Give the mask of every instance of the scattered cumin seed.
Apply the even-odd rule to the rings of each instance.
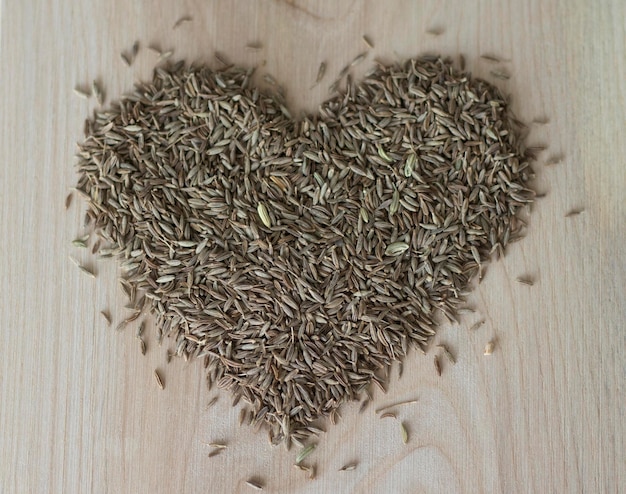
[[[374,45],[370,37],[369,36],[364,34],[362,37],[363,42],[365,43],[368,48],[373,49],[374,47]]]
[[[443,352],[446,357],[450,362],[450,363],[455,364],[456,360],[454,356],[451,352],[446,344],[440,344],[436,346],[440,348],[441,348]]]
[[[72,202],[73,197],[73,193],[70,192],[66,197],[65,202],[65,209],[68,210]]]
[[[393,404],[386,405],[377,409],[376,409],[375,413],[379,413],[381,412],[397,406],[400,406],[409,404],[413,404],[418,402],[418,398],[414,398],[412,399],[404,400],[392,403]]]
[[[311,454],[315,450],[316,446],[315,444],[310,444],[301,450],[296,457],[296,464],[299,464]]]
[[[206,444],[210,447],[220,449],[224,449],[228,447],[229,446],[225,443],[219,442],[213,442]]]
[[[392,412],[385,412],[380,415],[380,419],[386,418],[390,418],[395,419],[397,418],[396,414]]]
[[[145,341],[141,338],[139,340],[140,351],[142,355],[146,355],[147,348],[146,345]]]
[[[492,354],[495,348],[495,340],[491,339],[485,346],[484,351],[484,355],[488,356]]]
[[[210,408],[216,404],[219,398],[216,396],[215,396],[208,402],[205,408],[205,410],[209,409]]]
[[[584,212],[584,209],[580,208],[576,208],[578,209],[573,209],[568,212],[565,216],[566,217],[571,217],[579,215]]]
[[[109,326],[112,324],[112,319],[108,311],[107,310],[103,310],[99,312],[104,318]]]
[[[442,368],[440,360],[438,356],[436,354],[434,357],[434,363],[435,369],[439,377],[440,376],[442,375]]]
[[[500,69],[492,70],[491,69],[490,74],[494,77],[498,79],[506,80],[510,79],[511,76],[509,72],[503,68],[498,68]]]
[[[438,36],[444,33],[444,28],[440,26],[430,27],[426,32],[428,32],[426,33],[434,36]]]
[[[548,158],[545,163],[546,166],[552,166],[561,163],[563,159],[563,155],[553,155]]]
[[[319,66],[315,82],[315,84],[317,84],[321,81],[324,76],[326,72],[326,64],[325,62],[321,62]]]
[[[84,273],[88,276],[95,279],[96,277],[96,276],[95,272],[88,268],[82,265],[78,265],[79,270]]]
[[[258,481],[252,480],[247,480],[245,484],[252,488],[258,490],[263,490],[263,486]]]
[[[486,53],[488,54],[481,54],[480,57],[485,60],[494,63],[500,63],[502,60],[498,57],[494,55],[490,54]]]
[[[367,52],[363,52],[358,55],[351,61],[350,66],[351,67],[355,66],[362,62],[367,56]]]
[[[172,28],[173,30],[177,28],[183,24],[183,23],[190,22],[193,20],[191,16],[182,16],[175,22]]]
[[[532,286],[534,285],[534,281],[532,278],[528,277],[519,277],[515,280],[518,282],[525,285]]]
[[[246,44],[246,49],[251,50],[258,51],[256,50],[261,50],[263,47],[262,43],[258,42],[253,42]]]
[[[483,319],[479,321],[478,321],[472,325],[469,329],[471,330],[469,331],[473,331],[477,329],[484,324],[485,324],[485,320]]]
[[[409,440],[409,435],[408,431],[404,422],[400,422],[400,428],[401,432],[402,440],[404,444],[407,444]]]
[[[264,203],[260,202],[257,207],[257,211],[260,218],[262,222],[267,228],[271,228],[272,223],[266,207]]]
[[[154,378],[157,385],[161,390],[163,390],[165,386],[163,381],[162,378],[157,370],[154,370]]]
[[[360,414],[364,412],[367,409],[371,402],[371,400],[366,398],[361,403],[358,413]]]
[[[240,427],[242,426],[247,416],[247,410],[244,408],[242,408],[239,413],[239,418],[238,422]]]
[[[88,99],[91,95],[92,94],[88,91],[79,86],[76,86],[73,90],[75,94],[81,98],[86,99]]]
[[[351,471],[356,469],[358,465],[358,463],[356,462],[351,462],[341,467],[338,471]]]
[[[218,455],[222,453],[223,449],[215,449],[208,453],[208,457],[210,458]]]
[[[97,102],[100,106],[103,104],[104,100],[104,93],[101,87],[97,81],[93,79],[92,84],[92,93],[95,97]]]

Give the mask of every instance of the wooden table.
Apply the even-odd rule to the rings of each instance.
[[[101,493],[252,492],[244,480],[257,475],[268,492],[328,493],[555,492],[613,493],[626,491],[625,439],[626,305],[626,177],[625,2],[580,0],[367,2],[349,1],[80,1],[30,2],[2,2],[0,58],[0,116],[1,120],[0,301],[0,492]],[[479,55],[493,54],[506,59],[512,79],[496,82],[514,97],[513,109],[524,122],[547,116],[548,124],[530,126],[529,143],[549,145],[536,164],[536,189],[547,194],[532,209],[527,238],[511,246],[504,260],[492,264],[470,301],[479,312],[463,316],[459,325],[443,325],[435,342],[447,343],[458,358],[456,366],[444,361],[443,376],[436,376],[432,355],[410,354],[400,380],[395,366],[387,395],[375,392],[373,405],[360,415],[356,404],[343,408],[340,422],[319,438],[317,450],[308,460],[318,469],[315,481],[292,467],[296,452],[270,447],[265,433],[238,426],[238,409],[226,393],[207,389],[199,362],[166,361],[166,347],[150,341],[147,356],[142,357],[132,329],[116,333],[98,313],[110,309],[116,324],[126,313],[114,262],[96,261],[97,280],[82,275],[67,257],[91,258],[70,243],[81,231],[84,206],[76,197],[67,212],[63,203],[75,180],[72,156],[94,102],[76,97],[72,88],[99,78],[110,101],[150,74],[158,56],[146,49],[152,42],[180,57],[214,62],[215,49],[237,64],[259,64],[259,74],[271,73],[286,89],[292,110],[315,111],[341,67],[366,48],[361,36],[366,33],[375,45],[355,75],[362,74],[376,56],[387,61],[433,51],[455,57],[462,53],[472,74],[490,79],[494,65]],[[398,422],[378,419],[375,408],[415,396],[419,402],[396,408],[411,433],[408,445],[402,444]],[[139,39],[141,47],[134,65],[126,68],[119,55]],[[218,456],[208,457],[210,441],[226,441],[230,446]],[[328,74],[320,85],[311,88],[321,61],[328,63]],[[155,367],[162,370],[167,387],[161,392],[152,380]],[[492,337],[498,341],[494,353],[484,357],[483,348]],[[517,276],[534,276],[535,286],[519,284]],[[355,471],[337,472],[342,464],[358,461]],[[174,22],[187,14],[193,19],[173,29]],[[483,317],[486,324],[470,332],[469,327]],[[260,50],[245,48],[251,42],[263,43]],[[216,395],[220,400],[207,411],[206,404]],[[545,163],[559,155],[562,162],[549,166]],[[584,209],[580,215],[565,217],[573,209]]]

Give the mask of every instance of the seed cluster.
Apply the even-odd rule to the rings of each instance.
[[[433,334],[438,311],[451,318],[486,259],[520,234],[523,224],[516,215],[535,195],[526,185],[533,174],[516,125],[507,112],[507,101],[494,86],[456,70],[448,60],[431,57],[373,69],[359,85],[349,81],[344,91],[320,106],[318,114],[293,120],[279,94],[264,93],[252,85],[253,70],[230,67],[218,71],[179,62],[155,69],[154,77],[86,122],[86,139],[79,145],[77,190],[89,200],[88,218],[107,245],[99,253],[121,258],[125,287],[149,301],[160,335],[174,337],[177,356],[204,358],[209,379],[251,404],[254,423],[267,423],[273,440],[301,443],[318,430],[315,420],[333,414],[342,403],[358,398],[371,383],[382,385],[386,368],[413,346],[424,348]]]

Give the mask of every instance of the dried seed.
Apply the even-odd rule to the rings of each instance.
[[[440,376],[442,375],[442,370],[441,363],[438,356],[436,354],[434,357],[434,363],[435,369],[439,377]]]
[[[104,310],[100,311],[100,313],[104,318],[109,326],[111,325],[112,321],[112,319],[108,311]]]
[[[443,34],[444,30],[443,28],[439,26],[435,26],[428,29],[426,32],[431,35],[436,36]]]
[[[494,63],[500,63],[501,61],[499,58],[494,55],[490,54],[481,54],[481,58],[487,61]]]
[[[73,90],[76,95],[84,99],[88,99],[91,95],[92,94],[88,91],[79,86],[76,86]]]
[[[391,216],[395,215],[397,212],[399,208],[400,200],[400,195],[398,191],[399,190],[394,190],[392,197],[392,200],[390,206],[389,212]]]
[[[258,42],[251,42],[246,45],[246,49],[253,50],[261,50],[263,47],[262,43]]]
[[[403,405],[409,404],[413,404],[418,402],[418,401],[417,397],[413,399],[405,400],[393,403],[376,409],[376,413],[379,413],[388,409]]]
[[[92,278],[96,278],[96,274],[90,269],[82,265],[78,265],[79,270],[84,273],[88,276]]]
[[[208,457],[210,458],[219,455],[221,452],[222,454],[223,449],[215,449],[210,452],[209,451]]]
[[[351,462],[353,463],[349,463],[341,467],[338,471],[351,471],[356,469],[358,465],[358,463],[356,462]]]
[[[321,62],[319,66],[315,82],[315,84],[318,84],[323,78],[326,72],[326,64],[325,62]]]
[[[352,67],[359,64],[360,63],[367,57],[367,52],[363,52],[358,55],[351,61],[350,66],[351,67]]]
[[[154,378],[157,385],[162,391],[165,387],[162,378],[157,370],[155,370],[154,373]]]
[[[66,197],[65,202],[65,209],[68,210],[72,202],[73,196],[74,195],[70,192]]]
[[[371,49],[374,48],[374,45],[369,36],[365,35],[363,35],[362,38],[367,47]]]
[[[470,327],[470,331],[474,331],[484,324],[485,322],[484,318],[483,320],[478,321],[475,323]]]
[[[96,80],[92,80],[92,93],[95,97],[98,104],[98,105],[102,105],[104,101],[104,95],[103,91],[100,86]]]
[[[296,462],[294,463],[299,464],[305,459],[315,450],[316,446],[315,444],[310,444],[301,450],[296,457]]]
[[[73,240],[72,241],[72,245],[76,247],[82,248],[86,248],[87,246],[87,240],[89,239],[89,235],[84,235],[86,236],[79,237]]]
[[[264,225],[268,228],[270,228],[272,223],[266,207],[264,203],[260,202],[257,207],[257,210],[259,217]]]
[[[403,443],[406,444],[407,444],[409,440],[409,436],[408,431],[404,423],[402,422],[400,422],[400,427],[402,438]]]
[[[525,285],[532,286],[534,285],[534,282],[532,278],[528,277],[519,277],[515,280],[518,282]]]
[[[380,419],[386,418],[390,418],[395,419],[397,418],[396,414],[392,412],[385,412],[380,415]]]
[[[484,353],[484,355],[492,355],[493,352],[495,348],[495,342],[494,340],[490,340],[485,346]]]
[[[414,153],[410,153],[406,160],[403,171],[405,177],[409,178],[413,174],[416,161],[416,156]]]
[[[440,348],[441,348],[444,354],[450,363],[454,364],[456,363],[456,359],[449,349],[447,345],[443,344],[440,344],[436,346]]]
[[[263,486],[257,481],[251,480],[247,480],[246,483],[248,486],[254,489],[259,490],[263,490]]]
[[[225,443],[221,442],[210,442],[212,443],[208,443],[208,446],[212,448],[223,449],[227,448],[229,446]]]
[[[384,160],[389,163],[393,162],[393,159],[388,156],[381,146],[377,146],[378,155]]]
[[[192,20],[192,17],[188,16],[182,16],[184,17],[180,17],[174,24],[172,28],[172,29],[176,29],[177,28],[184,23],[193,21]]]
[[[500,69],[490,71],[490,74],[494,77],[500,79],[507,80],[511,77],[509,73],[504,68],[500,68]]]
[[[580,208],[581,209],[573,209],[568,212],[565,216],[565,217],[569,217],[576,216],[584,212],[584,209]]]
[[[163,284],[172,282],[177,277],[174,275],[165,275],[158,278],[157,277],[156,283],[158,283]]]
[[[142,355],[146,355],[147,348],[145,342],[141,337],[139,340],[140,351]]]
[[[218,399],[217,395],[216,397],[212,398],[207,404],[205,408],[205,410],[209,409],[210,408],[216,404],[218,400]]]
[[[409,249],[409,245],[404,242],[396,242],[387,246],[385,253],[386,256],[399,256],[405,252]]]

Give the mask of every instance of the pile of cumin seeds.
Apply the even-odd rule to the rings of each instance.
[[[320,430],[315,424],[346,402],[357,398],[373,383],[382,385],[389,364],[405,355],[410,346],[424,348],[434,333],[437,312],[451,318],[492,252],[503,253],[507,243],[522,234],[521,208],[533,200],[530,160],[504,98],[496,87],[455,69],[449,60],[431,57],[373,69],[359,84],[349,83],[345,91],[321,105],[317,114],[292,121],[280,95],[259,91],[251,82],[253,70],[230,67],[219,70],[177,62],[155,69],[152,81],[145,82],[86,122],[86,137],[79,146],[77,190],[86,198],[92,227],[108,245],[99,252],[121,260],[122,277],[149,301],[160,336],[172,337],[176,355],[204,359],[208,380],[250,403],[256,424],[266,424],[274,441],[301,444]]]

